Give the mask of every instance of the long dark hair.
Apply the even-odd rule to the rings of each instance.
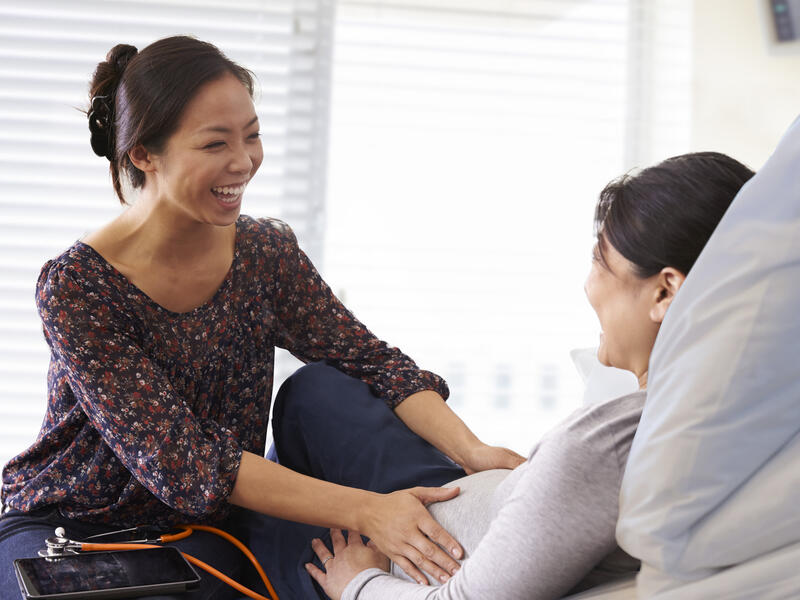
[[[699,152],[675,156],[635,174],[625,174],[609,183],[600,193],[595,212],[594,223],[601,259],[604,240],[635,266],[635,274],[641,278],[653,276],[668,266],[687,274],[737,193],[754,174],[749,168],[727,155],[715,152]]]
[[[114,189],[121,203],[125,204],[120,177],[121,172],[126,173],[133,188],[143,187],[145,180],[144,174],[133,165],[127,153],[138,144],[157,154],[163,151],[166,141],[177,127],[182,110],[202,85],[229,72],[239,79],[253,98],[254,90],[254,74],[229,59],[214,45],[188,36],[174,36],[154,42],[140,52],[133,46],[119,43],[109,51],[104,62],[98,64],[90,85],[88,115],[92,149],[95,153],[108,159]]]

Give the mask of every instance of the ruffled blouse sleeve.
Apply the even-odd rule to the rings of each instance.
[[[450,393],[443,379],[434,373],[420,369],[410,357],[378,338],[343,305],[323,280],[305,253],[299,248],[295,235],[285,223],[272,220],[270,225],[275,228],[280,247],[277,263],[277,287],[274,298],[274,308],[279,321],[279,344],[305,362],[324,360],[341,371],[366,382],[375,394],[393,408],[414,393],[425,390],[434,390],[446,399]]]
[[[173,509],[192,517],[202,517],[214,513],[231,493],[239,467],[242,451],[235,436],[212,420],[197,418],[153,360],[144,353],[137,339],[135,323],[126,313],[121,299],[116,299],[101,287],[93,287],[75,267],[50,261],[43,269],[38,282],[36,300],[46,339],[51,349],[54,363],[51,367],[65,374],[80,408],[108,446],[135,478],[158,499]]]

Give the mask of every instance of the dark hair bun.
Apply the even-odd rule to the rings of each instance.
[[[112,135],[113,111],[110,105],[109,97],[104,95],[92,97],[90,108],[88,112],[89,128],[91,134],[90,141],[92,149],[96,155],[113,160],[113,142]]]
[[[90,88],[90,104],[87,114],[91,136],[90,143],[93,151],[99,156],[105,157],[110,161],[115,160],[114,151],[114,118],[116,93],[125,70],[131,59],[137,55],[138,51],[136,47],[125,44],[118,44],[109,51],[104,62],[99,63],[95,71]]]
[[[113,65],[120,77],[125,70],[129,62],[138,52],[137,48],[131,45],[125,44],[118,44],[109,51],[106,57],[106,62]]]

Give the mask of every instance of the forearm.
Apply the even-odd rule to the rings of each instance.
[[[471,450],[480,445],[481,441],[477,437],[457,415],[449,407],[438,393],[429,390],[413,394],[407,398],[395,408],[395,413],[411,430],[459,464],[464,465]]]
[[[229,502],[235,505],[280,518],[320,526],[359,530],[362,524],[362,516],[378,494],[331,483],[300,474],[249,452],[243,452],[241,463]]]
[[[443,591],[442,587],[425,586],[412,583],[393,577],[378,569],[373,568],[360,572],[345,588],[340,600],[382,600],[386,599],[397,600],[439,600],[445,597],[441,595]]]

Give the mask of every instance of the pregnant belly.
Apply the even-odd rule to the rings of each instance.
[[[443,487],[460,487],[461,491],[454,499],[429,505],[428,510],[439,523],[459,541],[465,552],[465,557],[460,562],[469,558],[488,529],[492,518],[491,509],[493,495],[497,487],[512,470],[496,469],[476,473],[448,483]],[[392,574],[407,580],[412,580],[398,567],[392,562],[391,569]],[[441,584],[428,575],[429,584],[434,585]]]

